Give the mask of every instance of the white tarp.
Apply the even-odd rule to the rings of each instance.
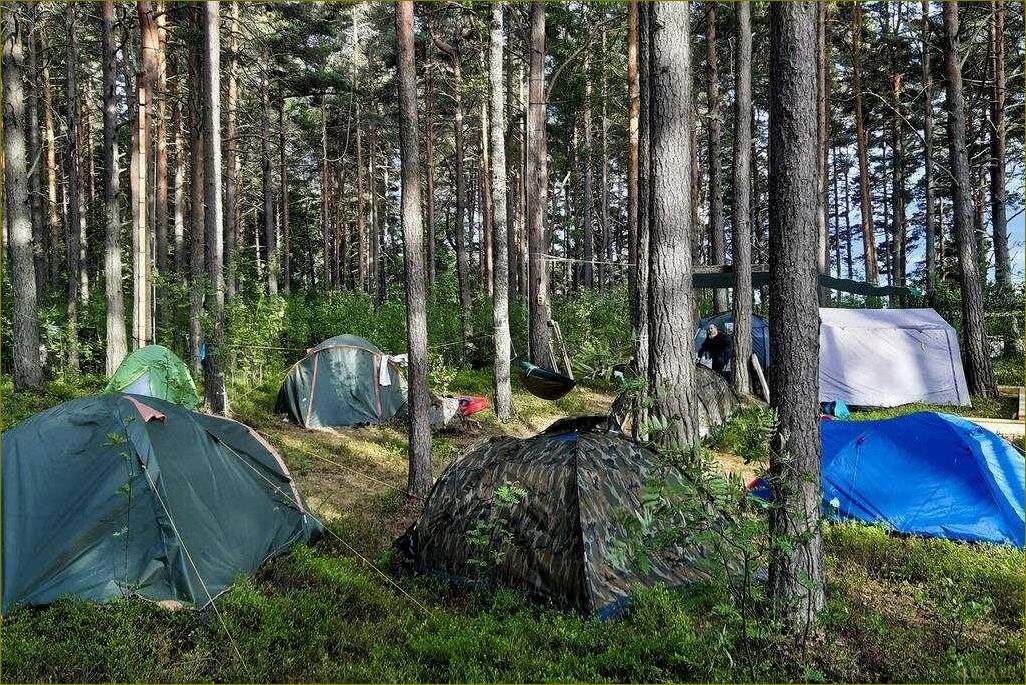
[[[842,400],[848,405],[889,407],[916,402],[968,406],[970,401],[955,330],[932,309],[857,309],[821,308],[819,393],[821,401]]]

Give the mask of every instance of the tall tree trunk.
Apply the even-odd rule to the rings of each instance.
[[[504,137],[505,125],[505,100],[503,86],[503,52],[505,39],[503,19],[504,3],[498,2],[492,4],[489,61],[489,72],[491,104],[490,113],[491,160],[492,226],[485,226],[485,230],[493,229],[494,235],[492,242],[494,253],[493,318],[495,411],[499,421],[506,422],[512,417],[512,394],[510,380],[511,341],[510,337],[508,283],[509,276],[507,248],[508,244],[507,187],[506,149]]]
[[[37,53],[36,33],[42,28],[39,22],[39,7],[34,4],[27,7],[25,34],[27,45],[26,51],[27,55],[25,85],[27,93],[27,123],[28,187],[36,297],[36,301],[41,304],[44,299],[44,286],[47,277],[46,238],[43,222],[42,193],[40,180],[41,160],[40,130],[39,121],[39,92],[40,86]]]
[[[278,291],[278,275],[277,236],[274,211],[274,190],[269,138],[271,134],[270,111],[269,77],[265,69],[261,76],[261,135],[262,221],[264,238],[266,270],[266,286],[268,295],[275,296]]]
[[[937,251],[934,206],[933,159],[933,89],[931,65],[931,48],[930,44],[931,32],[929,0],[922,0],[922,74],[924,106],[923,110],[924,170],[924,191],[926,294],[928,304],[934,307],[937,277]]]
[[[479,174],[479,185],[481,201],[481,256],[482,276],[487,296],[492,297],[493,293],[494,256],[493,249],[491,191],[490,169],[491,165],[490,160],[492,152],[489,142],[489,123],[488,102],[486,98],[482,98],[480,115],[481,127],[481,162]]]
[[[417,104],[416,71],[414,61],[413,16],[414,2],[396,2],[397,82],[400,111],[400,143],[402,188],[401,192],[407,314],[407,347],[409,355],[409,471],[408,490],[411,495],[426,496],[432,485],[431,436],[428,415],[430,400],[428,381],[426,290],[423,230],[421,211],[421,190]]]
[[[945,39],[945,61],[949,140],[953,193],[954,227],[959,259],[963,321],[963,335],[962,348],[966,363],[967,379],[971,395],[983,397],[995,397],[996,390],[984,320],[984,306],[976,240],[973,231],[969,162],[966,147],[966,116],[958,36],[959,18],[957,1],[943,4]]]
[[[812,632],[816,615],[825,603],[821,529],[819,523],[821,502],[818,385],[819,352],[817,294],[816,157],[816,48],[815,3],[778,3],[770,6],[770,70],[773,86],[770,91],[770,225],[770,340],[775,360],[770,369],[771,394],[778,418],[770,453],[770,480],[774,498],[770,511],[770,533],[780,543],[771,545],[769,586],[775,613],[800,640]]]
[[[751,234],[750,217],[751,173],[752,115],[752,40],[750,3],[740,2],[734,5],[738,29],[735,47],[735,101],[733,163],[732,253],[734,273],[733,296],[733,348],[732,381],[735,391],[746,396],[750,391],[749,360],[752,354],[752,339],[751,335],[753,302]]]
[[[32,228],[29,194],[27,149],[25,133],[25,99],[23,31],[24,27],[22,10],[9,7],[2,13],[3,119],[4,182],[5,187],[4,210],[10,248],[12,299],[14,303],[12,321],[14,347],[13,352],[13,381],[15,390],[37,388],[42,384],[36,292],[36,273],[33,261]]]
[[[585,84],[582,120],[583,138],[583,149],[581,154],[582,192],[582,229],[583,251],[582,277],[584,286],[591,289],[595,286],[594,268],[595,254],[595,235],[593,221],[593,171],[592,100],[590,47],[585,47],[583,68]],[[582,6],[586,23],[588,19],[587,12],[587,3]]]
[[[991,216],[995,262],[995,275],[997,285],[1011,286],[1011,270],[1009,256],[1006,211],[1006,181],[1005,162],[1006,152],[1005,93],[1004,2],[997,0],[991,0],[992,10],[991,29],[993,92],[991,103],[990,141],[991,145],[990,168],[990,186]]]
[[[469,279],[469,261],[466,244],[466,204],[468,197],[466,186],[463,96],[463,84],[461,63],[460,46],[458,42],[450,44],[441,39],[437,34],[431,33],[435,44],[450,59],[453,75],[455,180],[456,190],[456,206],[454,227],[458,290],[460,309],[461,334],[464,347],[468,346],[472,333],[472,300]]]
[[[135,208],[133,234],[133,347],[137,349],[150,344],[153,309],[151,294],[150,232],[148,222],[149,165],[148,158],[150,143],[150,118],[153,101],[153,91],[158,69],[157,53],[159,40],[153,5],[149,0],[138,0],[137,9],[140,32],[140,48],[137,77],[136,163],[135,168],[136,177],[134,202]]]
[[[546,132],[545,128],[547,105],[545,89],[545,37],[546,9],[544,1],[534,0],[531,4],[531,54],[529,84],[528,148],[527,161],[529,174],[526,187],[528,215],[529,310],[530,357],[534,364],[545,367],[551,366],[549,321],[548,268],[544,255],[549,251],[545,222],[547,203],[548,181]]]
[[[716,264],[726,264],[726,258],[723,210],[721,151],[721,124],[718,64],[716,45],[716,11],[714,2],[706,2],[706,15],[707,64],[708,72],[707,96],[709,112],[708,165],[709,171],[709,231],[711,250],[711,263]],[[716,312],[725,312],[729,306],[727,289],[719,288],[713,292],[714,308]]]
[[[67,344],[68,368],[75,373],[79,371],[78,307],[81,265],[79,259],[80,193],[78,167],[78,124],[74,106],[77,96],[76,72],[77,50],[76,8],[73,3],[65,7],[66,19],[66,64],[67,82],[66,99],[67,131],[66,162],[68,173],[68,182],[65,194],[67,200],[67,267],[68,287],[67,292],[68,338]]]
[[[816,2],[816,57],[817,89],[817,196],[816,219],[818,235],[817,263],[820,274],[829,274],[829,236],[826,216],[827,212],[827,156],[829,144],[829,84],[827,20],[828,3]],[[819,302],[825,305],[829,299],[829,291],[822,287],[819,291]]]
[[[286,130],[285,99],[283,95],[279,103],[279,155],[280,159],[279,172],[281,188],[280,213],[281,233],[282,242],[281,257],[283,280],[283,290],[286,295],[290,295],[292,279],[290,258],[291,244],[289,206],[289,190],[288,169],[286,157]]]
[[[426,115],[425,150],[426,196],[425,200],[426,214],[426,243],[427,279],[429,286],[433,286],[436,280],[436,257],[434,181],[435,177],[434,144],[434,59],[429,57],[426,69],[425,102]]]
[[[178,279],[184,279],[186,260],[185,237],[185,204],[186,150],[184,133],[183,108],[180,91],[176,91],[172,107],[171,125],[174,138],[175,153],[173,175],[173,200],[174,204],[173,223],[174,257],[174,270]]]
[[[893,71],[892,76],[891,130],[892,164],[892,207],[893,219],[891,252],[894,271],[893,279],[896,285],[903,286],[906,280],[905,256],[906,250],[906,225],[904,195],[904,155],[901,106],[901,97],[903,77],[900,53],[896,48],[892,55],[891,63]],[[902,3],[898,2],[896,6],[896,19],[893,35],[894,42],[899,40]]]
[[[320,189],[321,195],[320,210],[321,228],[323,244],[323,270],[324,290],[330,289],[334,285],[333,272],[333,249],[329,227],[329,211],[328,207],[330,191],[329,184],[327,124],[327,112],[326,97],[322,95],[320,105]],[[362,220],[360,213],[362,206],[358,193],[358,221]]]
[[[203,120],[202,69],[200,64],[199,47],[194,45],[190,49],[189,62],[189,77],[191,88],[189,129],[190,133],[189,148],[191,152],[190,161],[190,233],[189,338],[190,367],[194,376],[202,373],[201,348],[203,339],[202,313],[207,286],[205,255],[204,153]],[[201,26],[198,17],[193,17],[193,28],[197,33]]]
[[[613,243],[610,228],[609,205],[609,148],[608,85],[606,43],[606,30],[603,26],[601,30],[601,50],[602,60],[601,65],[600,92],[601,98],[600,121],[599,187],[599,220],[602,261],[608,263],[598,265],[598,282],[600,287],[605,287],[608,272],[611,267],[607,265],[614,261]]]
[[[45,31],[39,30],[39,50],[44,59],[41,71],[41,86],[43,93],[43,114],[44,142],[46,149],[48,232],[48,243],[50,251],[48,255],[47,281],[52,289],[57,290],[60,277],[60,250],[61,246],[60,229],[60,213],[61,207],[58,197],[58,184],[59,168],[57,162],[57,150],[54,117],[53,95],[49,73],[49,60],[45,57],[47,53]]]
[[[692,99],[689,12],[688,2],[656,2],[650,6],[647,30],[649,39],[650,78],[647,116],[650,124],[648,154],[650,194],[649,319],[650,354],[648,380],[653,393],[652,414],[669,425],[667,432],[657,437],[665,446],[684,450],[687,457],[698,438],[698,406],[693,345],[695,304],[692,282],[691,247],[691,196],[689,184],[681,182],[680,162],[691,157],[688,107]]]
[[[223,210],[221,202],[222,170],[221,156],[220,71],[220,4],[215,0],[207,0],[204,4],[203,88],[204,100],[203,116],[204,150],[204,230],[211,257],[208,261],[207,268],[212,293],[207,303],[212,329],[207,345],[204,361],[205,397],[207,407],[213,414],[228,415],[229,411],[224,379],[221,368],[225,331],[223,260]]]
[[[868,282],[877,283],[879,279],[870,189],[870,178],[868,156],[868,139],[863,111],[861,69],[861,58],[863,23],[860,3],[855,1],[853,13],[852,36],[852,57],[853,69],[852,73],[858,158],[859,162],[860,206],[860,218],[864,251],[865,273]]]
[[[635,243],[636,252],[633,268],[635,279],[635,297],[631,309],[632,332],[636,343],[633,364],[636,377],[648,381],[650,352],[648,320],[649,302],[649,280],[651,196],[649,180],[651,175],[650,135],[651,121],[651,95],[652,75],[650,53],[651,35],[650,2],[633,2],[637,26],[637,50],[638,134],[637,219]],[[643,386],[634,402],[632,416],[632,434],[635,439],[647,438],[647,391]]]
[[[362,105],[358,96],[356,102],[356,134],[357,156],[357,197],[358,201],[357,232],[358,268],[359,288],[365,292],[369,292],[369,237],[366,222],[364,217],[365,193],[365,182],[363,160],[362,114]],[[353,81],[359,87],[362,81],[359,67],[361,60],[358,15],[358,5],[354,4],[352,9]],[[371,200],[372,206],[374,201],[372,196]]]
[[[512,95],[514,91],[513,74],[513,49],[507,47],[505,54],[505,74],[506,86],[507,126],[504,140],[507,164],[507,231],[507,277],[509,300],[518,303],[520,295],[518,285],[518,253],[517,246],[519,185],[517,155],[522,141],[517,141],[515,134],[520,128],[516,122],[517,113]]]
[[[229,26],[229,53],[228,76],[226,99],[226,151],[227,159],[226,170],[224,247],[226,272],[226,296],[229,300],[234,297],[238,286],[236,244],[240,229],[239,204],[239,147],[237,121],[238,117],[239,43],[239,35],[241,27],[240,4],[238,0],[232,0],[230,5]]]
[[[164,0],[156,0],[156,20],[158,40],[155,58],[157,63],[156,82],[156,114],[154,219],[155,224],[156,264],[158,273],[163,276],[167,276],[168,266],[168,191],[167,114],[167,49],[168,33],[166,25],[166,4]]]
[[[640,266],[638,257],[639,207],[639,134],[640,100],[638,37],[639,9],[637,0],[628,0],[627,64],[628,106],[628,151],[627,180],[628,288],[633,338],[637,340],[639,332],[639,327],[643,325],[644,318],[638,319],[637,314],[639,296],[638,277]]]
[[[113,33],[114,11],[113,2],[107,0],[103,3],[102,34],[103,116],[104,165],[104,215],[106,230],[105,251],[106,311],[106,373],[110,375],[114,373],[127,354],[127,344],[122,285],[121,228],[118,200],[120,177],[117,137],[116,64]]]

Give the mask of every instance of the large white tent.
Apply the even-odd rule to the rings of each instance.
[[[961,361],[956,331],[933,309],[857,309],[821,308],[819,392],[821,401],[842,400],[849,405],[886,407],[918,402],[947,405],[970,405],[970,398]]]

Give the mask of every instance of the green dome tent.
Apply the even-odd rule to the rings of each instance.
[[[317,428],[386,423],[394,418],[406,405],[406,386],[397,364],[373,344],[357,336],[341,335],[329,339],[308,350],[308,354],[288,371],[277,396],[276,412],[285,414],[296,424],[305,428]]]
[[[402,560],[414,570],[464,582],[488,581],[512,587],[535,597],[607,618],[622,610],[634,584],[680,586],[708,578],[705,549],[675,546],[652,554],[647,568],[618,564],[616,545],[629,539],[628,520],[643,521],[646,486],[654,480],[682,483],[683,474],[662,462],[656,454],[608,427],[608,416],[560,420],[544,432],[529,439],[494,438],[453,461],[434,485],[421,516],[395,544]]]
[[[310,543],[324,528],[305,508],[282,460],[258,434],[238,422],[190,411],[168,401],[127,395],[105,394],[68,401],[31,418],[2,435],[2,612],[16,605],[44,605],[64,596],[99,601],[134,595],[153,601],[204,606],[229,587],[237,575],[253,573],[266,559],[298,543]]]
[[[112,376],[106,388],[107,392],[120,392],[157,398],[170,401],[189,409],[195,409],[199,404],[199,396],[193,380],[184,362],[170,350],[160,345],[149,345],[136,350],[126,357]]]

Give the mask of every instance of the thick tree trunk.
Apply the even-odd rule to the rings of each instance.
[[[648,120],[650,124],[648,154],[650,194],[649,319],[650,358],[648,378],[653,400],[652,414],[668,424],[668,431],[656,438],[668,447],[684,450],[687,458],[698,437],[698,406],[693,345],[695,303],[692,282],[691,247],[691,196],[689,184],[681,182],[680,162],[691,157],[688,107],[692,99],[689,6],[682,2],[655,2],[649,8],[650,90]]]
[[[42,384],[36,292],[36,273],[33,261],[32,228],[29,194],[27,149],[25,133],[25,88],[24,81],[23,14],[21,8],[8,7],[2,14],[3,120],[4,184],[4,220],[8,228],[13,308],[13,381],[15,390],[37,388]]]
[[[65,7],[66,19],[66,69],[67,77],[66,106],[67,135],[66,160],[68,183],[65,192],[68,207],[67,214],[67,301],[68,329],[67,351],[68,368],[74,372],[79,371],[78,326],[78,307],[81,265],[79,259],[80,240],[79,227],[81,222],[80,211],[80,190],[78,167],[78,124],[74,106],[77,96],[76,74],[77,48],[76,8],[73,3]]]
[[[283,282],[283,290],[286,295],[290,295],[292,279],[290,257],[291,243],[289,205],[289,180],[286,150],[286,127],[285,100],[283,96],[279,103],[279,156],[280,160],[279,171],[281,189],[280,210],[281,236],[282,240],[281,259]]]
[[[949,140],[953,193],[954,229],[959,258],[963,323],[963,337],[962,346],[969,389],[973,396],[995,397],[996,390],[984,320],[984,306],[982,292],[982,278],[977,252],[977,243],[973,231],[969,162],[966,147],[966,116],[958,35],[959,21],[957,2],[950,2],[943,5],[945,37],[945,61]]]
[[[545,91],[545,37],[546,9],[544,1],[535,0],[531,5],[531,55],[529,85],[528,148],[527,162],[529,174],[526,188],[528,212],[529,312],[530,357],[534,364],[545,367],[551,366],[550,349],[548,278],[548,266],[544,255],[549,251],[545,221],[547,205],[548,183],[546,128],[547,101]]]
[[[708,149],[709,186],[709,235],[711,250],[711,264],[726,264],[726,258],[723,210],[721,151],[721,124],[718,64],[716,45],[716,19],[715,2],[706,2],[706,29],[708,77],[707,92],[709,128]],[[713,290],[713,307],[716,312],[725,312],[729,306],[727,290],[721,288]]]
[[[407,314],[407,346],[409,357],[409,471],[408,490],[411,495],[426,496],[432,486],[431,435],[428,419],[430,397],[428,386],[426,291],[423,228],[421,212],[421,187],[418,130],[416,71],[414,61],[413,2],[396,2],[397,82],[400,112],[400,143],[402,188],[401,192]]]
[[[770,450],[770,479],[774,497],[770,512],[770,533],[779,542],[771,545],[769,586],[775,613],[799,639],[808,637],[825,600],[821,534],[819,521],[821,500],[818,401],[819,344],[817,298],[817,232],[816,135],[815,3],[777,3],[770,7],[770,69],[773,87],[770,92],[770,225],[770,334],[775,363],[770,368],[771,396],[779,419]]]
[[[753,303],[751,234],[750,217],[751,173],[752,115],[752,40],[750,3],[740,2],[734,5],[738,30],[735,46],[735,95],[733,164],[732,259],[734,271],[733,300],[733,346],[732,381],[735,391],[746,396],[750,391],[749,362],[752,352],[751,328]]]
[[[222,170],[221,156],[220,71],[220,4],[215,0],[207,0],[204,4],[203,88],[204,100],[203,116],[204,150],[204,199],[205,205],[204,230],[210,256],[207,267],[211,290],[207,303],[212,329],[207,343],[204,361],[204,382],[206,407],[213,413],[227,416],[229,411],[224,378],[221,369],[221,358],[225,335],[223,260],[223,210],[221,202]]]
[[[506,153],[504,136],[505,124],[505,100],[503,86],[503,50],[505,40],[503,18],[504,3],[499,2],[492,4],[489,59],[489,73],[491,104],[490,136],[491,140],[491,196],[493,225],[484,228],[493,230],[494,236],[492,243],[494,250],[493,319],[495,412],[500,422],[508,421],[512,416],[512,396],[510,378],[511,341],[510,337],[508,285],[509,274],[507,248],[508,244],[507,187]]]
[[[34,4],[27,8],[26,15],[25,38],[27,42],[26,53],[27,60],[25,84],[27,95],[26,125],[27,131],[28,187],[36,297],[37,303],[41,304],[44,299],[44,286],[47,277],[46,238],[43,221],[42,195],[40,177],[42,167],[39,118],[39,94],[40,86],[37,53],[36,33],[42,28],[39,22],[39,7]]]
[[[874,228],[870,190],[870,177],[868,157],[868,139],[863,109],[861,71],[861,57],[863,24],[860,4],[855,2],[853,12],[852,38],[853,42],[852,53],[852,88],[854,95],[855,118],[859,167],[860,203],[860,218],[862,234],[866,280],[871,283],[877,283],[879,279]]]
[[[268,295],[276,297],[278,290],[278,272],[277,235],[274,208],[274,184],[269,141],[271,134],[270,111],[269,77],[265,70],[261,77],[260,87],[261,103],[261,131],[260,135],[261,147],[262,213],[262,224],[264,240],[266,271],[266,287]]]
[[[924,192],[926,295],[928,305],[933,306],[935,301],[935,290],[937,279],[937,256],[936,233],[934,209],[933,154],[933,90],[931,64],[931,48],[930,43],[931,33],[929,0],[922,0],[922,13],[923,21],[921,50],[922,54],[922,73],[924,105],[923,109],[924,169]]]
[[[240,230],[239,203],[239,161],[238,120],[239,36],[241,27],[240,16],[240,3],[236,0],[232,0],[230,7],[229,29],[230,33],[229,44],[230,48],[226,100],[226,152],[227,160],[226,169],[224,246],[226,273],[226,299],[234,298],[238,285],[236,249]]]
[[[120,184],[117,139],[116,65],[113,33],[114,11],[113,3],[108,0],[103,3],[102,26],[103,122],[104,164],[104,221],[106,229],[105,254],[106,306],[106,374],[113,374],[127,354],[127,345],[122,283],[121,228],[118,198]]]
[[[153,92],[158,70],[157,56],[159,40],[153,5],[149,0],[141,0],[136,4],[140,30],[139,57],[137,77],[136,161],[135,166],[136,180],[135,184],[133,242],[133,348],[139,348],[150,344],[153,310],[151,280],[151,250],[148,218],[149,172],[150,124],[153,101]]]
[[[1005,164],[1006,152],[1005,93],[1004,4],[1003,0],[992,0],[991,41],[993,92],[991,103],[990,141],[991,145],[990,168],[990,186],[991,216],[995,264],[996,284],[1010,287],[1011,281],[1006,212],[1006,177]]]

